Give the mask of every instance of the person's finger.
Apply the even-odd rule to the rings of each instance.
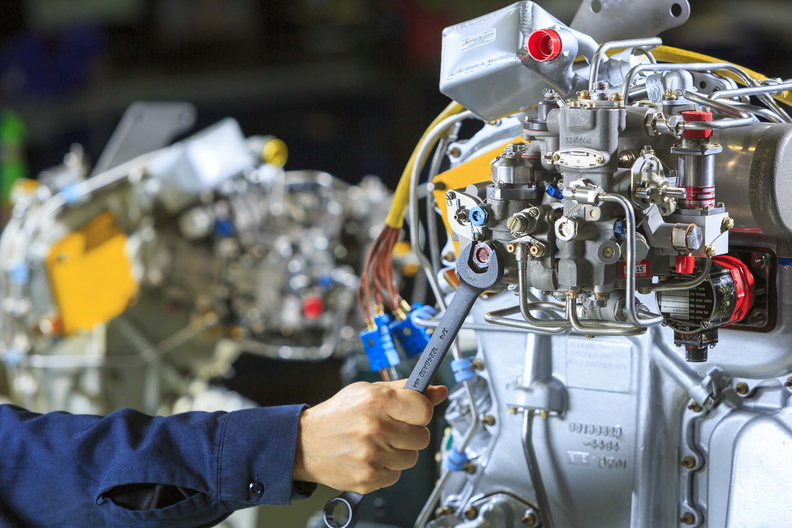
[[[418,452],[413,450],[405,450],[395,449],[387,452],[383,459],[383,467],[389,470],[393,470],[397,471],[406,470],[414,467],[418,460]]]
[[[433,414],[433,406],[429,399],[421,393],[409,390],[399,389],[392,389],[383,394],[386,399],[383,407],[389,416],[395,420],[414,425],[425,426],[431,421]]]
[[[431,435],[429,431],[426,427],[411,425],[396,420],[392,420],[384,426],[383,439],[388,446],[395,449],[418,450],[422,450],[429,446]]]
[[[434,406],[436,406],[444,401],[448,396],[449,392],[447,387],[442,385],[437,385],[439,386],[431,385],[425,394],[432,404]]]

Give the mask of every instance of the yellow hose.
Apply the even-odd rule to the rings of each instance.
[[[418,142],[416,148],[409,159],[400,179],[396,189],[391,207],[385,221],[386,225],[393,228],[398,229],[402,227],[409,200],[409,191],[410,177],[414,166],[417,161],[418,152],[418,148],[430,131],[443,120],[464,110],[462,106],[456,102],[452,102],[434,119]]]
[[[653,56],[660,62],[687,63],[692,63],[696,62],[705,63],[710,63],[721,62],[731,64],[745,71],[747,75],[758,80],[765,80],[769,77],[744,67],[706,55],[677,48],[666,46],[661,46],[651,51]],[[792,106],[792,94],[789,92],[783,92],[773,97],[777,100]],[[743,85],[743,83],[739,78],[728,72],[723,72],[723,75]]]

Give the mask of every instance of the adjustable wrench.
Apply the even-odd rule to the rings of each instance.
[[[424,393],[427,389],[449,350],[478,297],[485,291],[497,285],[503,277],[503,266],[498,245],[487,243],[471,243],[463,248],[457,260],[457,274],[460,280],[459,286],[406,383],[405,389]],[[328,501],[324,509],[324,520],[326,528],[354,528],[358,520],[358,509],[364,495],[353,492],[344,492],[339,496]],[[335,520],[334,514],[338,506],[347,510],[347,520],[342,523]]]

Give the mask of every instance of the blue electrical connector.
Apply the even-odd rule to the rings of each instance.
[[[395,321],[390,324],[390,329],[392,334],[396,339],[400,345],[405,355],[409,358],[417,356],[421,354],[428,343],[431,337],[426,328],[415,323],[415,319],[429,319],[435,316],[437,312],[432,306],[425,306],[419,303],[415,303],[407,314],[407,318],[402,321]]]
[[[373,371],[378,371],[392,367],[400,363],[400,358],[392,338],[388,325],[391,321],[391,317],[382,313],[374,318],[375,328],[365,331],[360,334],[360,338],[369,360],[370,366]]]

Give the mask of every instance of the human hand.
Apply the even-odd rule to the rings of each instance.
[[[429,446],[430,434],[426,426],[431,420],[434,407],[446,399],[449,390],[443,386],[431,386],[425,394],[404,389],[406,379],[392,382],[358,383],[347,386],[330,399],[303,412],[300,419],[293,476],[294,480],[320,483],[338,489],[366,494],[372,491],[395,484],[399,480],[401,471],[413,467],[418,460],[418,451]]]

